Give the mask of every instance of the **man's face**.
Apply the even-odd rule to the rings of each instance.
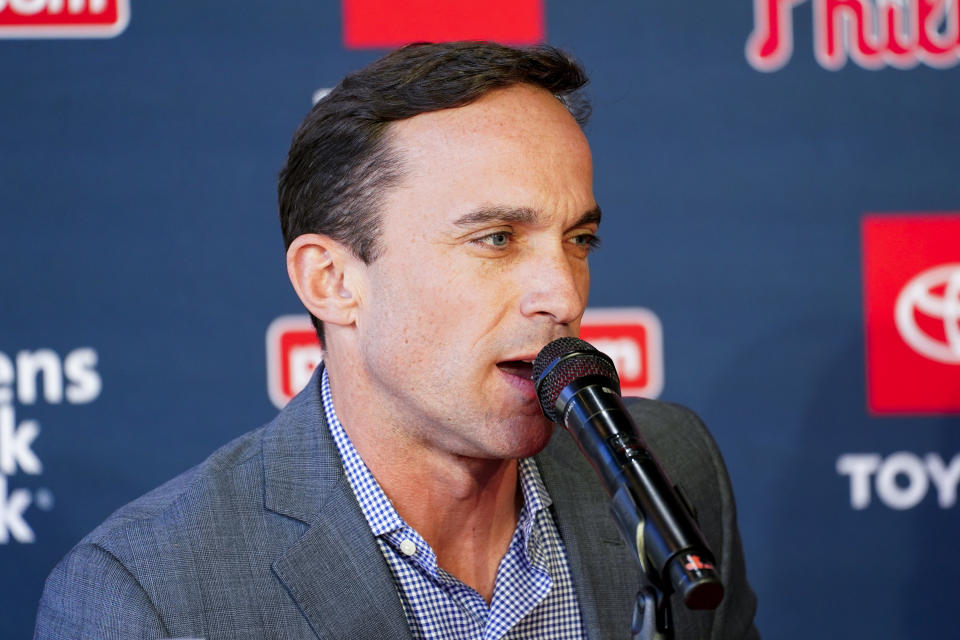
[[[538,407],[529,364],[545,344],[561,336],[577,336],[589,289],[588,257],[600,217],[592,190],[592,166],[588,144],[578,125],[556,98],[542,88],[520,85],[493,92],[465,107],[423,114],[391,125],[389,141],[400,152],[404,178],[383,197],[380,257],[363,269],[355,334],[360,354],[365,397],[383,422],[371,428],[393,428],[411,443],[461,456],[484,458],[515,458],[534,454],[545,446],[553,430]]]

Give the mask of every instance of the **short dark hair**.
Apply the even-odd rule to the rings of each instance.
[[[389,146],[385,134],[390,123],[423,113],[467,105],[493,90],[518,84],[529,84],[541,87],[556,95],[582,127],[590,116],[589,104],[580,91],[588,79],[581,66],[566,53],[547,44],[528,48],[513,48],[489,42],[472,42],[419,43],[400,48],[345,78],[314,106],[295,132],[278,184],[279,213],[285,245],[287,249],[296,237],[306,233],[323,233],[345,245],[368,265],[378,257],[379,207],[381,194],[400,179],[402,168],[397,151]],[[319,336],[323,338],[322,323],[313,317]]]

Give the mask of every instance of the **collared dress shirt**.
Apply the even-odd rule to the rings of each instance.
[[[321,387],[325,414],[349,483],[392,574],[413,637],[418,639],[481,640],[517,639],[532,640],[561,640],[586,638],[563,544],[550,511],[551,501],[533,459],[519,459],[519,481],[523,498],[523,504],[511,543],[498,568],[493,596],[489,605],[479,593],[439,567],[435,553],[418,532],[402,519],[354,447],[337,417],[327,374],[324,370]]]

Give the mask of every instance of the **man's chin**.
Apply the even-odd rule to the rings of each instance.
[[[518,433],[522,435],[513,444],[514,454],[509,457],[520,458],[530,457],[539,453],[546,447],[554,433],[557,427],[542,415],[537,419],[528,420],[524,425],[519,427]]]

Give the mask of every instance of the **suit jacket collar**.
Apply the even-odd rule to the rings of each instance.
[[[306,523],[309,527],[303,536],[273,563],[274,573],[285,586],[319,637],[345,638],[411,638],[391,574],[347,481],[325,420],[318,382],[320,367],[304,391],[297,395],[265,430],[263,440],[265,506],[268,510]]]

